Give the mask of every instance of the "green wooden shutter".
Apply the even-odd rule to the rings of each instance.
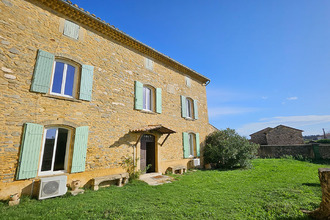
[[[87,149],[88,135],[88,126],[82,126],[84,127],[80,127],[76,128],[75,134],[74,145],[73,155],[72,162],[71,173],[81,172],[85,171],[85,165]]]
[[[181,103],[182,117],[186,118],[187,117],[186,102],[186,97],[181,95]]]
[[[38,165],[42,140],[43,132],[43,126],[38,124],[28,123],[27,122],[24,126],[21,149],[20,150],[20,156],[18,165],[18,169],[16,179],[24,179],[33,178],[37,176],[38,170]]]
[[[190,154],[189,138],[189,134],[185,132],[183,132],[183,154],[184,158],[189,158]]]
[[[143,108],[143,84],[141,82],[137,81],[135,81],[135,109],[138,110],[142,110]]]
[[[158,113],[162,113],[162,89],[160,88],[156,88],[156,112]]]
[[[200,157],[200,142],[199,133],[197,133],[195,134],[196,142],[196,149],[197,157]]]
[[[86,65],[82,65],[81,77],[80,88],[80,92],[79,99],[85,100],[87,101],[91,101],[92,92],[93,82],[93,73],[94,67],[92,66]]]
[[[31,91],[36,92],[44,93],[48,93],[50,85],[51,78],[54,62],[55,56],[52,54],[45,51],[39,50],[38,49],[38,53],[35,67],[31,87]]]
[[[194,108],[194,118],[197,119],[198,119],[198,105],[197,100],[193,100]]]

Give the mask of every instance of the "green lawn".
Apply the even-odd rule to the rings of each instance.
[[[299,210],[303,209],[312,210],[318,207],[321,200],[321,190],[318,177],[318,167],[330,167],[330,165],[318,164],[287,159],[258,159],[253,161],[254,168],[249,170],[217,171],[219,170],[190,172],[181,176],[173,183],[157,186],[149,186],[142,182],[136,181],[121,188],[116,187],[102,188],[96,192],[88,190],[84,194],[76,196],[66,196],[40,201],[32,199],[22,198],[20,206],[10,207],[5,203],[0,203],[0,219],[100,219],[104,218],[113,219],[309,219]]]

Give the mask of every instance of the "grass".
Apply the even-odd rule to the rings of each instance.
[[[173,183],[157,186],[151,186],[139,181],[135,181],[121,188],[116,187],[102,188],[96,192],[88,190],[84,194],[76,196],[66,196],[40,201],[23,197],[19,206],[10,207],[5,203],[0,203],[0,219],[132,219],[309,219],[299,210],[303,209],[312,210],[317,208],[321,201],[321,191],[317,169],[321,167],[330,167],[330,164],[318,164],[290,159],[258,159],[253,161],[253,169],[247,170],[217,171],[219,170],[190,172],[181,176]]]

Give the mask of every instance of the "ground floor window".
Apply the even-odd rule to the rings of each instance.
[[[199,157],[200,155],[200,146],[199,133],[187,132],[183,132],[183,154],[184,158],[192,158]]]
[[[45,128],[44,142],[41,155],[40,174],[49,174],[60,171],[66,171],[66,165],[67,151],[69,140],[69,136],[70,130],[63,128]]]

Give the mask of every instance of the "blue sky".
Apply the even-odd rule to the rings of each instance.
[[[140,41],[165,54],[211,79],[211,83],[207,87],[209,117],[210,123],[220,129],[227,128],[234,128],[242,135],[246,136],[268,126],[272,127],[282,124],[304,130],[304,135],[321,134],[323,129],[330,131],[330,1],[326,0],[311,1],[307,0],[250,0],[210,0],[206,1],[188,0],[164,0],[159,1],[149,0],[123,0],[119,1],[99,0],[88,1],[84,0],[71,0],[74,3]]]

